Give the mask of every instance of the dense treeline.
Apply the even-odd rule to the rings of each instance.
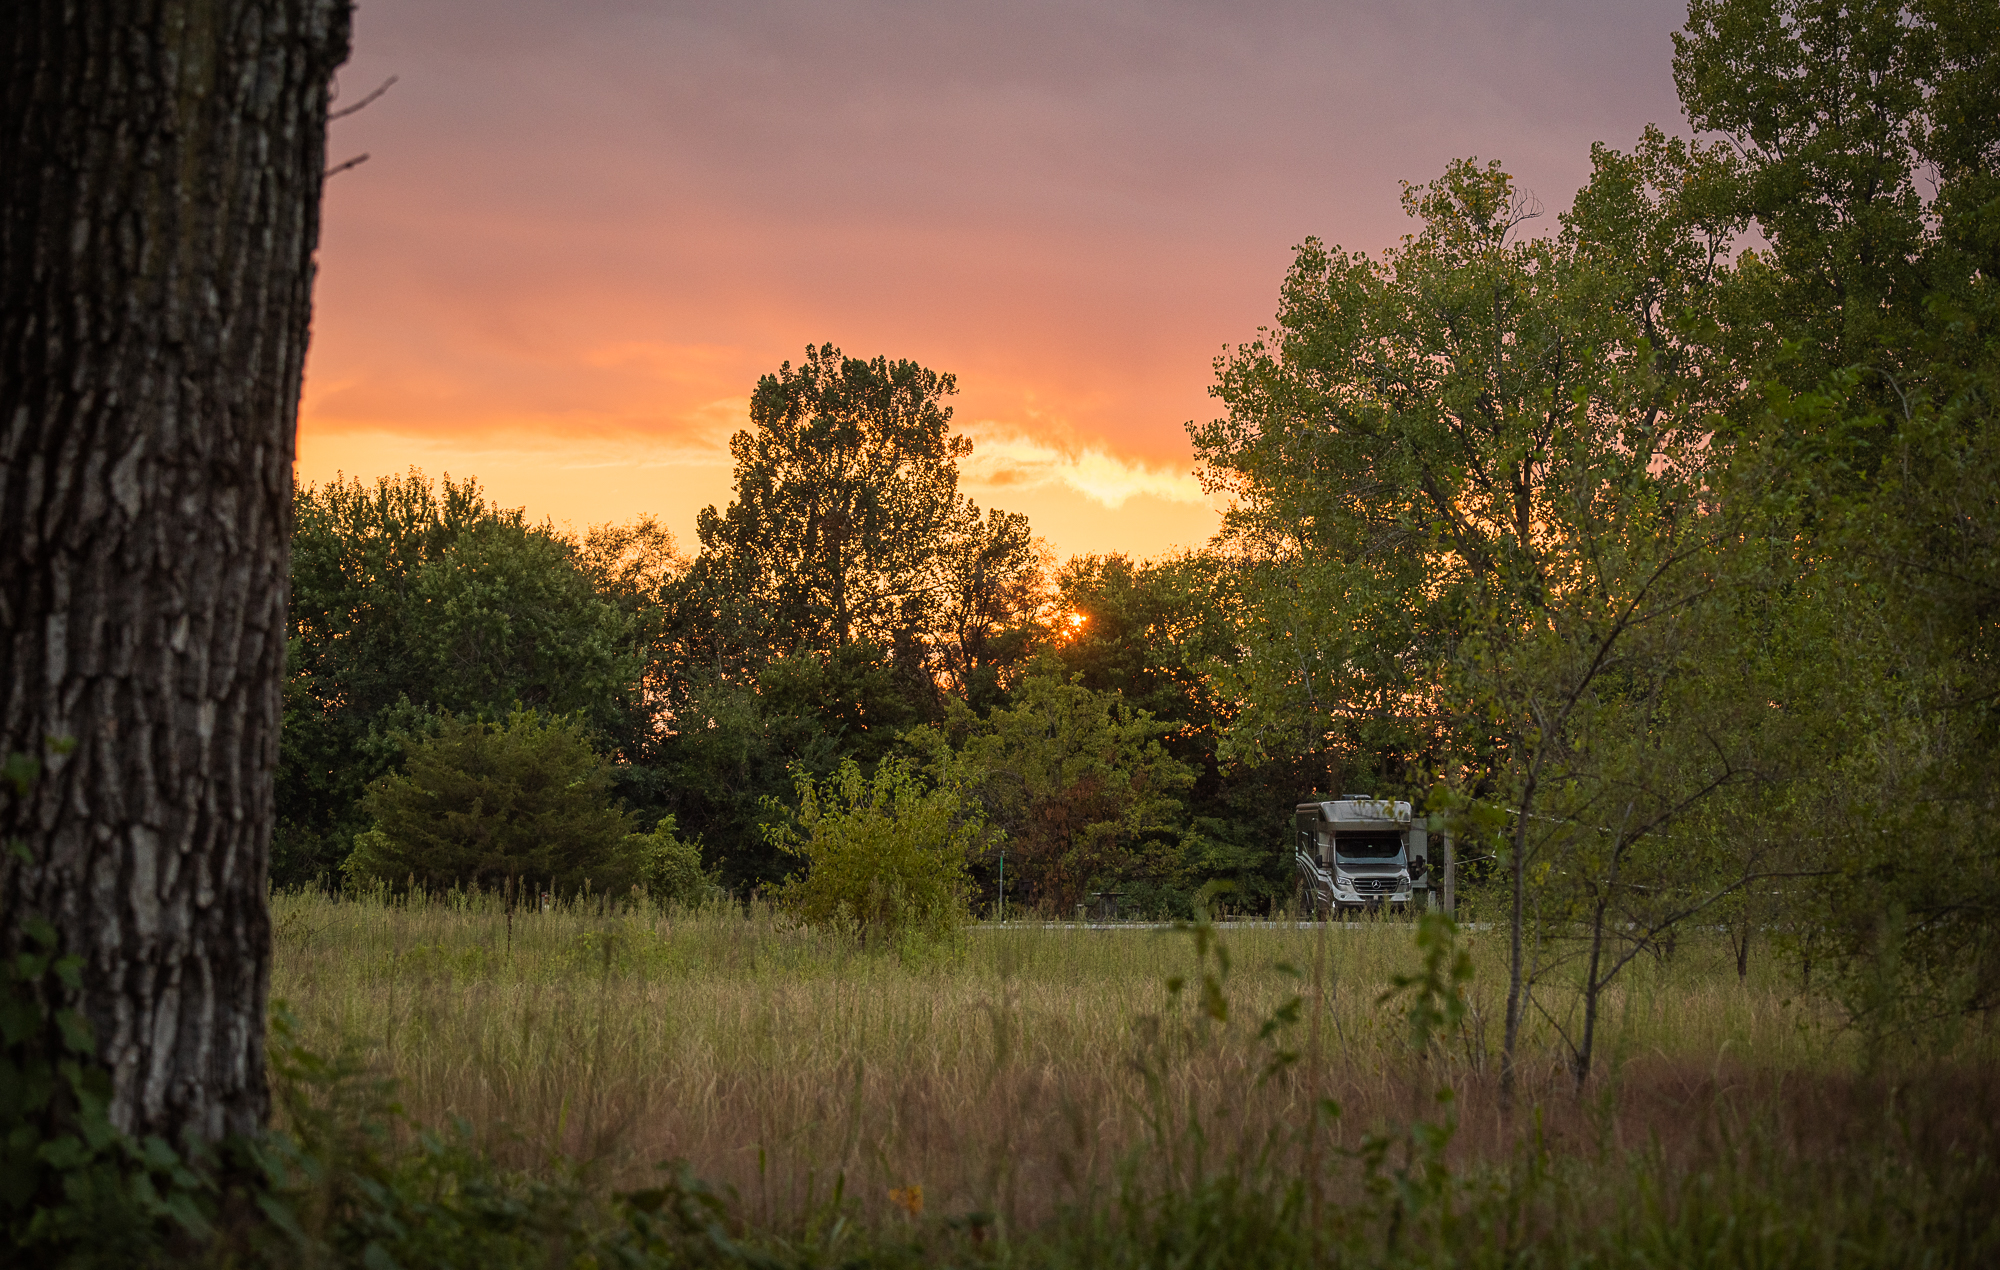
[[[1208,476],[1235,500],[1219,547],[1239,570],[1244,653],[1226,682],[1239,711],[1233,753],[1337,752],[1414,792],[1493,852],[1505,874],[1512,966],[1505,1053],[1529,1008],[1558,1010],[1580,1080],[1590,1071],[1599,994],[1633,956],[1667,950],[1683,921],[1728,922],[1746,959],[1753,939],[1775,933],[1805,974],[1831,965],[1847,1003],[1885,1037],[1997,1001],[2000,885],[1987,844],[1995,794],[1996,528],[1994,277],[2000,254],[2000,81],[1991,56],[2000,22],[1992,4],[1846,5],[1815,0],[1697,0],[1676,43],[1675,76],[1697,142],[1649,129],[1630,152],[1597,147],[1590,181],[1546,236],[1526,232],[1538,212],[1497,165],[1465,161],[1404,195],[1415,232],[1377,260],[1306,242],[1286,279],[1276,326],[1217,363],[1226,418],[1193,431]]]
[[[1193,892],[1218,877],[1258,907],[1290,886],[1270,832],[1301,779],[1312,786],[1326,758],[1246,765],[1219,753],[1228,708],[1211,689],[1211,666],[1236,654],[1216,560],[1078,557],[1056,567],[1021,515],[983,510],[957,491],[957,462],[971,447],[949,431],[951,379],[908,362],[860,361],[824,345],[759,383],[750,428],[734,438],[737,499],[702,513],[692,560],[651,520],[572,533],[490,505],[476,483],[407,476],[306,488],[297,497],[292,644],[274,881],[290,886],[368,874],[435,885],[492,880],[460,854],[387,852],[378,823],[382,790],[468,719],[500,723],[526,712],[588,739],[609,762],[596,815],[622,801],[631,830],[698,844],[714,882],[736,891],[779,884],[799,866],[781,844],[800,793],[852,763],[867,774],[892,757],[965,791],[967,815],[991,826],[969,875],[989,901],[997,899],[1004,851],[1014,899],[1063,910],[1108,887],[1140,911],[1188,913]],[[526,884],[578,886],[589,871],[545,864]],[[629,869],[598,867],[592,883],[629,882]],[[494,798],[451,816],[501,816]],[[510,725],[523,748],[549,741]],[[595,860],[612,845],[574,849]]]
[[[975,890],[990,903],[1003,850],[1013,896],[1060,912],[1104,889],[1144,912],[1186,912],[1202,887],[1225,882],[1238,906],[1264,908],[1292,885],[1277,848],[1284,809],[1310,791],[1411,795],[1486,861],[1511,922],[1508,1052],[1524,1013],[1562,1001],[1579,1079],[1589,1071],[1599,995],[1634,955],[1670,949],[1677,925],[1697,918],[1791,955],[1887,1030],[1996,1003],[2000,882],[1985,844],[2000,763],[1995,634],[2000,595],[1994,273],[2000,262],[2000,85],[1989,53],[2000,30],[1991,5],[1852,6],[1813,0],[1697,0],[1676,43],[1675,76],[1696,141],[1649,129],[1628,152],[1600,145],[1574,206],[1546,227],[1500,165],[1466,159],[1404,194],[1413,233],[1378,258],[1307,240],[1284,281],[1275,326],[1217,360],[1218,421],[1190,428],[1205,479],[1232,499],[1223,533],[1203,551],[1159,560],[1051,557],[1022,516],[979,508],[958,490],[949,374],[820,346],[758,383],[735,455],[735,500],[701,513],[691,559],[650,520],[573,535],[488,505],[475,484],[409,477],[307,489],[299,499],[277,881],[332,877],[371,825],[368,792],[454,719],[532,713],[588,734],[634,829],[696,844],[714,882],[736,889],[777,884],[800,869],[798,809],[852,804],[869,789],[950,788]]]

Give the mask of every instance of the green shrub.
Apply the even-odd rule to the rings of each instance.
[[[698,842],[683,840],[677,836],[677,821],[670,815],[663,818],[651,833],[631,835],[627,840],[627,849],[638,862],[640,882],[654,902],[692,907],[707,898],[713,886],[712,879],[702,868]]]
[[[1129,707],[1121,693],[1091,690],[1048,653],[1036,660],[1013,690],[1013,703],[979,718],[961,701],[950,704],[941,727],[911,730],[904,739],[942,780],[963,787],[1007,837],[1009,894],[1066,914],[1092,890],[1172,876],[1189,847],[1179,795],[1193,785],[1194,771],[1171,754],[1160,739],[1175,726]]]
[[[822,784],[802,773],[795,777],[800,806],[786,822],[766,831],[773,844],[807,862],[806,872],[787,881],[780,900],[808,924],[847,930],[868,941],[893,940],[905,934],[942,939],[967,921],[967,857],[984,837],[982,822],[965,808],[956,788],[928,788],[902,759],[887,759],[869,780],[851,759]]]
[[[645,881],[645,854],[654,835],[634,835],[630,816],[611,800],[609,763],[591,749],[580,722],[517,711],[504,725],[448,716],[435,734],[410,743],[403,772],[382,777],[371,786],[363,804],[375,827],[358,836],[344,870],[351,881],[399,885],[410,879],[429,890],[459,885],[498,886],[513,877],[573,894],[588,885],[593,891],[619,893]]]

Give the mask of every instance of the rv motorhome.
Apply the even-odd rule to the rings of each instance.
[[[1429,856],[1429,836],[1422,821],[1413,821],[1411,803],[1350,795],[1338,799],[1297,804],[1294,815],[1293,856],[1302,881],[1312,896],[1315,912],[1338,913],[1387,907],[1398,909],[1429,900],[1433,885]]]

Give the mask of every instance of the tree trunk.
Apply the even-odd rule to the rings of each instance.
[[[1454,838],[1448,831],[1443,836],[1444,865],[1443,882],[1443,908],[1446,915],[1455,918],[1456,865]]]
[[[1521,798],[1515,826],[1515,838],[1511,868],[1511,896],[1509,930],[1509,987],[1506,1005],[1499,1100],[1502,1111],[1511,1111],[1517,1084],[1516,1053],[1524,1003],[1524,965],[1525,873],[1529,812],[1536,790],[1532,774]]]
[[[1590,950],[1584,988],[1584,1018],[1573,1068],[1576,1088],[1580,1094],[1587,1083],[1593,1059],[1595,1026],[1601,992],[1605,985],[1600,976],[1604,932],[1611,885],[1615,885],[1615,865],[1614,880],[1598,898],[1592,917]]]
[[[1581,1093],[1588,1079],[1593,1061],[1595,1028],[1601,994],[1607,983],[1607,977],[1601,975],[1603,946],[1609,905],[1619,884],[1623,855],[1629,844],[1624,835],[1631,822],[1633,804],[1628,802],[1613,847],[1609,867],[1597,895],[1591,923],[1591,943],[1584,988],[1584,1016],[1579,1045],[1575,1056],[1574,1075],[1577,1091]]]
[[[0,748],[44,759],[42,779],[0,810],[0,832],[27,849],[0,862],[0,951],[14,952],[27,918],[45,916],[85,967],[77,999],[112,1078],[113,1123],[134,1134],[219,1136],[258,1129],[268,1108],[263,1048],[270,948],[266,882],[283,673],[295,418],[309,319],[330,74],[348,51],[348,0],[9,0],[0,7],[0,585]]]

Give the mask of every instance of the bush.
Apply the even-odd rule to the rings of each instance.
[[[638,862],[641,884],[655,903],[693,907],[706,898],[714,884],[702,868],[698,843],[679,839],[676,819],[670,815],[663,818],[651,833],[630,835],[627,848]]]
[[[1190,844],[1178,795],[1193,786],[1194,771],[1168,752],[1160,739],[1176,726],[1129,707],[1120,691],[1092,691],[1048,653],[1035,662],[1013,690],[1013,703],[979,718],[961,702],[952,702],[941,727],[910,730],[904,739],[942,779],[963,787],[1007,837],[1009,894],[1064,915],[1094,890],[1174,875]]]
[[[579,722],[517,711],[503,724],[447,717],[435,734],[410,743],[403,772],[383,777],[371,786],[363,804],[375,827],[359,836],[343,870],[352,881],[401,884],[410,879],[430,890],[459,885],[497,886],[514,877],[570,894],[586,887],[615,894],[645,880],[646,852],[659,847],[653,835],[634,835],[630,816],[611,800],[609,764],[592,750]]]
[[[967,921],[967,857],[985,836],[981,821],[965,809],[955,788],[927,788],[903,759],[884,760],[871,781],[851,759],[822,784],[802,772],[795,777],[799,806],[786,822],[766,831],[772,844],[807,861],[806,874],[789,880],[780,893],[781,901],[807,923],[850,931],[862,939],[891,941],[907,933],[933,939],[945,938]]]

